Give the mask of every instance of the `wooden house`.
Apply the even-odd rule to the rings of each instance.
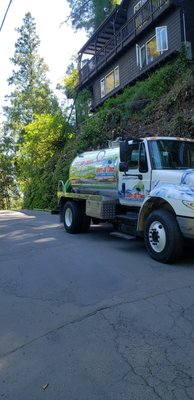
[[[92,97],[92,108],[94,110],[103,103],[106,99],[119,93],[127,86],[144,75],[151,69],[155,67],[181,50],[184,43],[188,57],[192,59],[192,51],[194,51],[194,0],[122,0],[121,4],[115,7],[113,11],[104,21],[84,45],[79,52],[79,83],[76,90],[90,89]]]

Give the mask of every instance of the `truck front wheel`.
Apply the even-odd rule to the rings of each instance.
[[[178,259],[181,255],[183,248],[183,238],[176,220],[173,214],[165,210],[154,210],[148,217],[146,221],[145,226],[144,237],[147,250],[151,257],[156,260],[160,262],[166,263],[170,263]]]

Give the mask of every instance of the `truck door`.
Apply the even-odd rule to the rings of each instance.
[[[151,169],[150,165],[149,160],[146,153],[145,143],[143,142],[139,143],[135,143],[129,144],[127,160],[126,165],[125,172],[119,172],[119,197],[120,203],[124,205],[135,206],[140,207],[146,197],[150,191],[151,181]]]

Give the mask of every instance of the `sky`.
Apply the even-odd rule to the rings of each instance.
[[[4,103],[4,96],[9,94],[10,89],[7,84],[7,79],[12,75],[13,66],[9,59],[13,57],[18,34],[15,30],[23,24],[23,19],[26,13],[30,11],[35,20],[36,26],[36,30],[41,42],[39,49],[39,53],[49,68],[48,76],[54,89],[64,76],[68,65],[70,64],[72,55],[76,54],[86,41],[87,39],[84,31],[79,31],[75,33],[72,29],[70,23],[63,23],[69,14],[69,8],[66,0],[12,0],[10,7],[0,34],[0,121],[2,118],[2,106]],[[0,0],[0,26],[1,24],[10,0]]]

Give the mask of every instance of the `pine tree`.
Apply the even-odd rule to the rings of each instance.
[[[33,115],[38,114],[56,112],[58,109],[58,103],[50,88],[50,83],[46,76],[48,68],[38,53],[40,42],[39,38],[36,33],[36,25],[33,18],[30,13],[27,13],[23,20],[23,25],[15,30],[20,34],[15,46],[15,51],[14,56],[11,60],[14,66],[12,75],[8,80],[9,85],[14,89],[6,98],[8,105],[4,107],[4,114],[6,118],[5,127],[6,132],[12,135],[18,139],[22,138],[23,127],[33,120]]]
[[[8,82],[12,90],[9,96],[6,96],[7,104],[4,108],[4,112],[5,120],[2,127],[0,143],[0,208],[7,208],[13,205],[13,201],[18,193],[18,186],[23,192],[27,191],[29,184],[34,184],[34,166],[29,155],[28,170],[28,175],[24,169],[23,160],[24,156],[23,149],[29,146],[31,142],[31,131],[27,135],[27,127],[35,121],[38,117],[42,118],[45,116],[56,118],[60,117],[63,121],[63,116],[56,97],[50,88],[50,83],[47,77],[47,73],[48,69],[44,61],[40,56],[38,52],[40,43],[39,37],[36,33],[36,25],[33,18],[29,12],[24,17],[22,26],[16,29],[19,35],[18,39],[15,45],[15,50],[14,55],[11,61],[13,65],[13,72]],[[54,146],[50,139],[44,136],[45,142],[47,145],[46,149]],[[36,179],[41,182],[41,172],[39,167]],[[42,197],[43,193],[40,192],[38,196]]]

